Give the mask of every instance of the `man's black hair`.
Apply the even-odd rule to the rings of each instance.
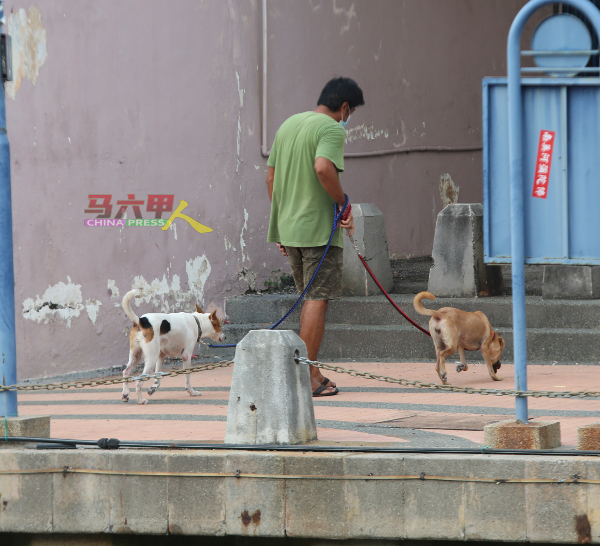
[[[318,100],[317,105],[324,105],[334,112],[339,111],[344,102],[348,102],[351,109],[364,104],[363,93],[355,81],[350,78],[342,77],[338,77],[330,80],[323,89]]]

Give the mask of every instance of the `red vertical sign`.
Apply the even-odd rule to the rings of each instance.
[[[554,131],[541,130],[540,136],[534,181],[532,197],[545,198],[547,197],[549,179],[555,135]]]

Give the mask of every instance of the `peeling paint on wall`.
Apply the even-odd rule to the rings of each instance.
[[[246,230],[247,230],[248,220],[248,213],[246,209],[244,207],[244,224],[241,231],[240,236],[240,244],[242,256],[242,262],[246,262],[245,261],[247,257],[244,252],[244,247],[246,247],[246,244],[243,237],[245,229]]]
[[[238,278],[243,281],[247,282],[249,289],[252,291],[256,290],[256,285],[257,273],[251,270],[244,267],[241,272],[238,273]]]
[[[8,32],[11,37],[12,45],[13,81],[6,82],[5,89],[8,96],[14,99],[23,79],[27,77],[35,86],[40,68],[45,62],[47,58],[46,39],[46,31],[42,24],[40,10],[35,6],[30,6],[28,13],[22,8],[8,17]]]
[[[382,136],[387,139],[389,135],[388,129],[375,130],[373,125],[368,126],[363,123],[346,131],[346,144],[360,139],[373,140],[382,137]]]
[[[156,278],[149,282],[141,275],[135,276],[131,287],[137,289],[139,293],[133,301],[138,306],[143,303],[150,304],[153,312],[162,312],[191,311],[195,302],[203,306],[204,287],[211,271],[210,263],[204,254],[200,256],[186,261],[187,282],[188,288],[187,292],[183,292],[179,275],[174,274],[170,283],[166,274],[161,278]]]
[[[111,298],[115,298],[119,301],[114,303],[114,307],[121,307],[121,303],[119,290],[114,280],[109,279],[108,282],[107,287],[111,292]]]
[[[71,320],[78,317],[84,308],[82,301],[81,285],[73,284],[70,277],[67,277],[67,284],[60,282],[53,286],[49,286],[41,297],[37,295],[35,299],[30,298],[24,299],[22,312],[24,318],[40,323],[48,324],[49,322],[53,322],[58,318],[65,320],[67,323],[67,327],[71,327]]]
[[[448,173],[446,173],[440,177],[440,183],[439,188],[440,192],[440,196],[444,207],[450,204],[454,204],[458,202],[458,199],[460,187],[455,184]]]
[[[335,15],[345,15],[347,18],[347,23],[341,26],[340,34],[343,34],[349,30],[352,18],[357,18],[357,14],[355,10],[355,3],[351,4],[350,9],[338,8],[337,5],[336,0],[333,0],[333,11]]]
[[[234,248],[227,236],[225,236],[224,239],[225,249],[228,250],[233,249],[234,253],[236,250],[235,246]]]
[[[99,311],[99,307],[103,304],[99,300],[87,299],[85,304],[87,313],[90,320],[95,325]]]

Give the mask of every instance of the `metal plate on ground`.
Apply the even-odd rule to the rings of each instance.
[[[491,424],[500,421],[511,419],[511,416],[503,415],[471,414],[454,414],[450,415],[414,415],[403,418],[368,424],[368,426],[375,426],[389,428],[433,429],[454,430],[483,431],[485,425]]]

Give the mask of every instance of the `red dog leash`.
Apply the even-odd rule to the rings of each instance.
[[[400,307],[396,304],[383,287],[379,282],[373,273],[358,249],[352,236],[348,232],[348,235],[355,249],[360,260],[367,271],[373,280],[384,295],[388,300],[401,315],[414,326],[422,332],[430,337],[432,336],[429,331],[428,331],[417,323],[402,311]]]

